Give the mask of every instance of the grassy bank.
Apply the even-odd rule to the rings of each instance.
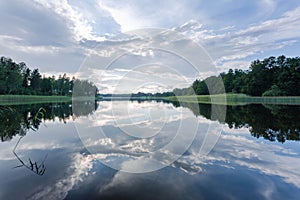
[[[163,98],[166,100],[173,101],[187,102],[194,103],[218,104],[235,105],[257,104],[255,103],[263,104],[272,104],[293,105],[300,105],[300,96],[294,97],[281,96],[275,97],[256,97],[250,96],[243,94],[220,94],[218,95],[207,95],[185,96],[177,96],[167,97]]]
[[[0,95],[0,105],[16,105],[34,103],[48,103],[63,102],[67,102],[72,100],[72,97],[66,96],[47,96],[29,95]]]
[[[180,96],[174,97],[176,96],[165,97],[137,98],[134,100],[153,100],[162,99],[170,101],[177,101],[191,103],[218,104],[235,105],[258,104],[271,104],[294,105],[300,105],[300,96],[294,97],[256,97],[250,96],[243,94],[219,94],[217,95],[207,95],[185,96]],[[0,95],[0,105],[15,105],[26,104],[47,103],[68,102],[72,102],[72,97],[68,96],[49,96],[27,95]],[[94,98],[88,97],[78,97],[75,99],[82,101],[95,100]],[[121,100],[119,99],[113,99],[116,100]],[[112,100],[111,98],[107,100]],[[102,99],[98,99],[101,101]]]

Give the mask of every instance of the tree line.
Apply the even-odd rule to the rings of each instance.
[[[66,96],[71,96],[73,91],[74,85],[76,86],[76,90],[79,95],[90,95],[90,94],[92,90],[95,95],[98,91],[97,87],[91,82],[86,80],[79,80],[74,77],[70,78],[65,74],[61,75],[57,78],[54,76],[50,77],[42,76],[37,68],[32,70],[23,62],[16,64],[12,59],[4,57],[0,57],[0,94],[37,95],[46,95],[53,96],[51,95]]]
[[[216,90],[213,92],[209,91],[207,84],[214,86],[214,83],[219,84],[219,80],[223,80],[226,93],[242,93],[254,96],[300,96],[300,57],[288,58],[282,55],[276,58],[274,56],[260,60],[256,60],[252,62],[248,70],[234,69],[236,70],[231,69],[226,73],[222,73],[218,76],[211,76],[203,80],[195,80],[191,86],[187,88],[180,89],[176,88],[172,92],[177,95],[190,95],[194,94],[201,95],[215,94],[222,93],[222,90]],[[215,89],[219,87],[215,85]]]

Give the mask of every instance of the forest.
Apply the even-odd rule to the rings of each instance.
[[[191,95],[195,94],[199,95],[218,94],[225,91],[209,91],[207,85],[212,85],[220,83],[219,79],[223,81],[226,93],[241,93],[253,96],[300,96],[300,57],[288,58],[282,55],[278,57],[271,57],[260,60],[256,60],[252,62],[248,70],[235,69],[231,69],[227,72],[223,72],[217,76],[211,76],[203,80],[198,79],[194,81],[190,87],[181,89],[177,88],[170,92],[152,94],[150,93],[143,93],[131,94],[132,97],[162,97],[178,95],[178,96]],[[85,80],[79,80],[74,77],[70,78],[66,74],[60,75],[56,78],[55,76],[49,77],[42,76],[37,68],[32,70],[23,62],[17,64],[11,58],[1,57],[0,62],[0,94],[40,95],[45,95],[50,96],[54,95],[63,96],[71,96],[75,85],[76,96],[84,96],[98,93],[98,88],[92,82]]]
[[[226,93],[242,93],[253,96],[300,96],[300,57],[288,58],[282,55],[276,58],[272,57],[266,58],[262,60],[256,60],[252,62],[248,70],[234,69],[236,70],[231,69],[226,73],[222,73],[218,76],[211,76],[203,80],[195,80],[190,87],[181,89],[174,89],[173,93],[178,96],[195,94],[200,95],[205,95],[212,94],[208,89],[207,84],[217,82],[222,78]],[[218,94],[217,92],[213,94]]]
[[[56,78],[55,76],[50,77],[42,76],[37,68],[32,70],[23,62],[16,64],[12,59],[4,57],[0,57],[0,94],[27,95],[45,95],[50,96],[54,95],[61,96],[71,96],[75,84],[76,90],[80,95],[86,95],[85,92],[92,91],[96,94],[98,91],[97,87],[91,82],[86,80],[79,80],[74,77],[70,78],[66,74],[60,75]]]

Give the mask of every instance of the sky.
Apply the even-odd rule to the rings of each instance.
[[[65,73],[79,77],[88,77],[98,84],[102,93],[141,91],[163,91],[178,87],[188,86],[195,78],[201,78],[233,68],[247,69],[252,60],[274,56],[285,55],[291,57],[299,56],[300,50],[300,0],[221,0],[215,1],[193,0],[166,0],[162,1],[136,0],[123,1],[119,0],[110,1],[98,0],[56,0],[52,1],[40,0],[0,0],[0,42],[1,56],[9,57],[18,62],[24,62],[31,68],[39,68],[40,72],[47,75],[56,75]],[[168,72],[162,78],[159,72],[163,69]],[[116,61],[113,66],[107,67],[110,61]],[[121,83],[124,89],[115,91]],[[166,77],[173,78],[173,82],[166,81]],[[143,32],[136,30],[157,30]],[[130,62],[130,67],[123,67]],[[196,55],[201,55],[197,61]],[[117,56],[123,55],[120,60]],[[205,61],[202,65],[199,60]],[[211,67],[206,69],[203,65]],[[146,82],[142,77],[147,77]]]

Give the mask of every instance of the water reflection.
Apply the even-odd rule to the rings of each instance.
[[[245,127],[249,128],[250,132],[253,137],[259,138],[261,137],[267,140],[273,141],[284,142],[287,140],[300,140],[300,124],[298,123],[300,120],[300,106],[269,105],[251,104],[252,105],[236,106],[225,106],[227,111],[226,115],[225,122],[231,128],[238,128]],[[34,116],[38,113],[40,108],[45,109],[43,120],[53,120],[57,119],[65,124],[69,120],[81,116],[87,116],[97,110],[99,105],[103,104],[103,102],[94,103],[92,102],[77,101],[79,102],[67,103],[38,104],[11,106],[2,108],[0,112],[0,127],[1,131],[0,135],[1,141],[11,140],[16,135],[24,136],[29,129],[37,130],[42,122],[41,120],[35,120]],[[223,122],[222,116],[212,115],[211,105],[205,104],[186,103],[170,102],[165,102],[163,103],[171,104],[175,107],[185,107],[190,109],[195,116],[201,116],[214,121]],[[129,129],[138,128],[137,123],[140,123],[139,126],[147,126],[147,116],[149,119],[149,113],[144,113],[144,110],[134,110],[135,117],[133,119],[121,119],[127,121]],[[160,130],[153,130],[148,133],[141,133],[147,136],[150,134],[155,134]],[[221,111],[224,110],[224,105],[217,105],[216,108]],[[106,118],[102,119],[104,120],[98,121],[98,125],[105,122]],[[136,101],[142,106],[145,101]],[[160,126],[151,126],[156,129]],[[159,123],[165,123],[163,120]],[[133,132],[130,130],[126,132]],[[103,107],[101,108],[103,112]]]
[[[82,118],[76,121],[76,126],[81,139],[86,148],[108,166],[118,170],[134,173],[142,173],[157,170],[166,166],[172,163],[185,153],[193,141],[197,133],[198,125],[198,121],[188,109],[184,108],[175,108],[171,105],[149,101],[141,103],[133,102],[112,101],[110,102],[101,102],[100,109],[96,111],[92,117],[88,118]],[[204,135],[207,131],[208,127],[202,127],[201,131]]]
[[[81,116],[86,116],[93,113],[97,109],[98,105],[96,102],[84,101],[73,101],[73,106],[75,105],[77,109],[75,110],[72,109],[72,103],[53,103],[39,104],[17,105],[2,107],[0,110],[0,128],[1,132],[0,135],[1,141],[7,141],[12,139],[15,135],[25,136],[29,130],[37,130],[43,121],[51,121],[58,120],[61,122],[65,123],[69,120]],[[40,112],[42,108],[43,112]],[[39,114],[42,113],[42,116]]]
[[[298,140],[288,134],[284,134],[286,143],[270,142],[268,137],[258,140],[250,135],[252,131],[272,129],[288,133],[293,129],[299,132],[299,115],[299,107],[253,105],[245,106],[227,106],[226,126],[213,150],[207,156],[199,156],[199,149],[205,138],[205,134],[201,134],[201,130],[207,130],[209,125],[215,125],[219,123],[217,117],[211,117],[211,110],[210,105],[206,105],[184,104],[186,108],[175,106],[171,103],[141,102],[129,102],[132,119],[128,119],[126,114],[122,110],[128,102],[116,102],[120,110],[116,111],[118,119],[113,119],[109,114],[112,108],[110,102],[100,102],[96,105],[87,103],[83,103],[74,111],[71,104],[57,104],[21,106],[21,114],[16,113],[18,106],[4,112],[1,118],[1,126],[8,127],[2,117],[11,116],[10,112],[15,112],[15,117],[21,125],[37,123],[33,129],[27,126],[27,135],[23,137],[16,150],[20,159],[31,168],[30,162],[35,163],[39,166],[47,154],[48,156],[44,164],[47,169],[42,178],[22,168],[11,169],[20,163],[14,156],[12,151],[20,138],[12,134],[6,136],[1,132],[6,140],[0,144],[0,199],[141,199],[289,199],[298,199],[300,194],[300,173],[298,169],[300,165],[300,151]],[[178,120],[187,120],[192,117],[197,120],[199,129],[192,143],[180,157],[169,166],[159,170],[143,174],[126,173],[106,167],[101,161],[113,162],[119,159],[120,164],[124,157],[131,158],[154,150],[161,145],[166,145],[175,134],[171,132],[178,127]],[[80,123],[89,118],[95,122],[89,126],[98,129],[103,127],[109,131],[108,139],[98,140],[91,138],[90,145],[97,147],[97,153],[91,154],[77,134],[73,123]],[[153,118],[161,121],[154,120],[153,132],[161,129],[157,128],[164,122],[168,124],[163,135],[157,138],[145,131],[142,139],[136,140],[137,132],[130,136],[122,136],[118,127],[131,131],[131,122],[139,128],[152,127],[148,124]],[[45,113],[43,122],[34,121],[32,116],[38,111],[41,106],[53,114]],[[15,125],[10,129],[16,131],[20,126]],[[187,125],[185,131],[188,135],[191,130]],[[156,106],[153,110],[149,110],[149,106]],[[168,114],[158,115],[162,111]],[[116,143],[123,144],[116,148]],[[131,165],[135,163],[126,162]]]
[[[287,140],[300,140],[300,114],[300,106],[287,105],[272,105],[250,104],[251,105],[237,106],[226,106],[227,111],[226,114],[225,123],[231,128],[236,128],[236,129],[244,127],[249,128],[250,132],[253,137],[259,138],[261,137],[267,140],[272,141],[277,141],[283,143]],[[182,106],[189,108],[193,112],[195,116],[202,116],[210,120],[216,120],[222,123],[223,120],[219,119],[216,117],[212,118],[211,111],[211,105],[206,104],[184,103],[174,103],[172,102],[175,107]],[[216,105],[221,109],[225,105]]]
[[[40,163],[36,161],[32,161],[29,157],[28,162],[26,162],[18,155],[16,151],[17,147],[18,146],[20,142],[23,137],[24,136],[20,137],[13,150],[13,153],[18,160],[19,160],[20,163],[21,164],[13,168],[17,168],[24,167],[28,169],[34,173],[40,176],[44,175],[46,169],[45,162],[47,158],[47,153],[44,158]]]

